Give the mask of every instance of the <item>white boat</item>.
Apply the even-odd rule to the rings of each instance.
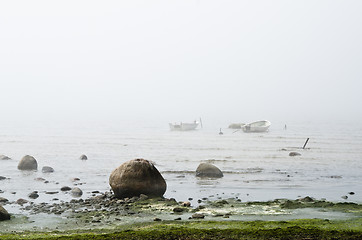
[[[198,127],[199,123],[200,122],[195,121],[191,123],[182,123],[182,122],[178,124],[177,123],[171,124],[173,123],[169,123],[170,130],[175,131],[185,131],[194,130]]]
[[[272,123],[266,120],[261,120],[263,121],[258,121],[246,124],[242,126],[242,130],[245,132],[264,132],[268,131],[269,128],[271,124]]]

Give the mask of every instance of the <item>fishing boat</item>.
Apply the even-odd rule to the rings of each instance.
[[[261,120],[263,121],[258,121],[246,124],[242,126],[242,130],[245,132],[264,132],[268,131],[269,128],[271,124],[272,123],[266,120]]]
[[[184,123],[182,122],[178,124],[177,123],[171,124],[173,123],[169,123],[170,130],[175,131],[185,131],[194,130],[198,127],[199,123],[200,122],[195,121],[191,123]]]

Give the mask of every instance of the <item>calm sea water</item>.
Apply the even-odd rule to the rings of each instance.
[[[35,190],[39,192],[40,198],[31,201],[38,202],[53,202],[73,199],[70,195],[59,190],[63,186],[78,186],[84,191],[82,198],[90,197],[93,191],[110,191],[108,180],[111,171],[124,162],[136,158],[143,158],[153,161],[167,182],[165,197],[172,197],[179,201],[183,201],[192,198],[192,203],[196,205],[198,199],[207,198],[211,199],[237,197],[244,201],[264,201],[279,198],[295,199],[299,197],[310,196],[319,199],[325,198],[330,201],[348,201],[362,203],[362,124],[349,125],[331,124],[291,123],[284,130],[284,123],[273,122],[269,132],[263,133],[249,133],[223,128],[224,135],[219,135],[219,125],[209,125],[204,123],[204,128],[195,131],[181,132],[170,131],[167,123],[129,123],[105,124],[98,123],[84,124],[45,125],[41,123],[18,126],[14,124],[3,125],[0,135],[0,153],[9,156],[12,160],[1,161],[0,175],[9,178],[0,181],[0,196],[15,201],[20,198],[28,199],[28,194]],[[200,179],[195,176],[195,171],[200,162],[209,162],[221,169],[224,173],[224,177],[219,179]],[[24,155],[33,155],[37,160],[39,169],[35,172],[22,172],[17,169],[17,164]],[[50,166],[55,169],[55,173],[41,173],[42,166]],[[298,151],[302,156],[289,157],[291,151]],[[89,160],[83,161],[79,159],[81,154],[86,154]],[[56,195],[45,194],[46,191],[60,191]],[[310,138],[306,149],[301,149],[307,138]],[[43,177],[48,183],[34,179]],[[73,178],[81,179],[74,183]],[[348,200],[341,197],[347,196]]]

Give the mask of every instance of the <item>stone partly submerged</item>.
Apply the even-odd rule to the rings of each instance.
[[[38,165],[36,159],[33,157],[29,155],[25,155],[21,160],[18,165],[18,169],[21,170],[37,170]]]
[[[44,173],[50,173],[54,172],[54,169],[52,167],[48,166],[43,166],[42,171]]]
[[[11,160],[11,158],[5,155],[0,155],[0,160]]]
[[[79,159],[82,160],[88,160],[88,157],[86,155],[82,154]]]
[[[114,193],[117,198],[124,198],[129,197],[140,196],[140,194],[144,194],[150,197],[162,197],[166,190],[167,185],[164,179],[160,173],[156,168],[150,161],[143,159],[135,159],[126,162],[121,165],[112,172],[109,179],[109,183]]]
[[[215,166],[209,163],[200,163],[196,170],[196,176],[199,177],[206,177],[215,178],[219,178],[223,177],[223,174],[221,170]]]
[[[9,220],[10,220],[10,215],[0,204],[0,221]]]

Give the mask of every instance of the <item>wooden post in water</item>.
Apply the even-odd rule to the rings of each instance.
[[[304,150],[305,148],[305,147],[307,144],[309,140],[309,139],[308,137],[303,147]]]

